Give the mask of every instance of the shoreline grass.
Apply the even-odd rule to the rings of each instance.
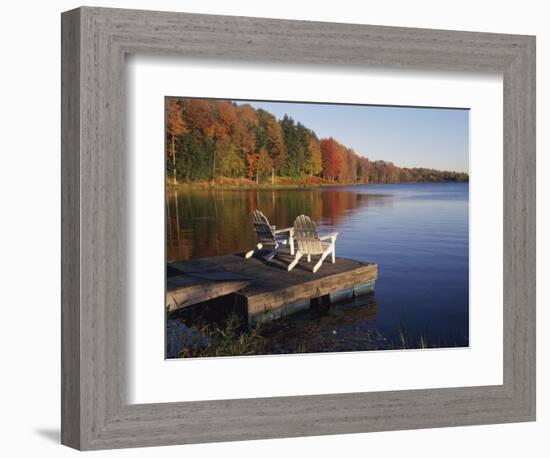
[[[169,181],[166,182],[166,190],[249,190],[290,189],[333,187],[367,186],[381,184],[415,184],[424,183],[428,184],[449,183],[468,183],[468,181],[418,181],[387,183],[365,183],[353,182],[331,181],[322,178],[306,176],[308,177],[296,179],[285,177],[276,177],[274,182],[268,182],[256,183],[255,181],[244,178],[232,178],[222,177],[212,180],[207,180],[184,182],[174,184]]]
[[[402,325],[397,328],[397,340],[389,338],[376,329],[371,330],[372,334],[379,337],[370,339],[365,333],[365,342],[370,348],[342,350],[329,350],[330,346],[325,349],[316,348],[315,344],[311,349],[306,341],[298,342],[295,348],[285,348],[284,352],[270,348],[270,342],[269,335],[262,335],[263,330],[261,326],[247,330],[242,320],[236,314],[232,314],[222,323],[198,323],[190,328],[197,334],[193,343],[180,349],[177,357],[183,358],[204,357],[243,356],[279,354],[288,354],[311,353],[362,351],[429,349],[442,348],[453,348],[459,345],[447,345],[442,340],[429,342],[426,335],[421,335],[415,338],[408,333]]]
[[[187,358],[192,357],[244,356],[255,355],[262,344],[262,338],[259,328],[255,328],[249,331],[243,329],[242,320],[235,314],[231,314],[223,325],[217,324],[201,324],[193,327],[198,331],[199,337],[192,346],[184,348],[179,352],[179,357]]]

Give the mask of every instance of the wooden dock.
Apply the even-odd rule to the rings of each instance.
[[[304,257],[290,273],[286,268],[293,258],[287,253],[280,253],[270,262],[255,257],[246,259],[240,254],[203,258],[198,260],[168,263],[166,306],[169,313],[199,303],[225,296],[234,303],[244,305],[247,311],[249,323],[254,324],[271,320],[309,308],[314,303],[333,302],[372,292],[377,278],[377,265],[344,258],[336,258],[336,263],[325,262],[316,274],[311,270],[315,260],[309,263]]]

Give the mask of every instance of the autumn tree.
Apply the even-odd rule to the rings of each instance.
[[[238,120],[236,107],[228,101],[220,101],[213,106],[214,115],[213,130],[212,135],[216,146],[213,151],[211,176],[216,177],[218,164],[223,170],[219,171],[222,175],[231,176],[234,174],[239,162],[235,152],[237,147],[235,144],[236,139],[235,135],[237,128]]]
[[[238,146],[232,142],[227,142],[222,148],[218,150],[219,173],[223,176],[230,177],[241,177],[244,170],[244,161],[238,150]]]
[[[357,166],[357,177],[358,181],[362,183],[367,184],[369,183],[369,176],[371,165],[370,160],[369,162],[368,158],[363,157],[359,157],[358,159]]]
[[[259,124],[257,111],[249,105],[243,105],[238,107],[237,116],[238,114],[238,123],[236,133],[238,145],[239,143],[240,155],[244,165],[248,165],[249,163],[254,161],[253,157],[256,153],[257,147],[257,132]]]
[[[264,175],[273,169],[274,165],[273,160],[266,149],[262,148],[258,154],[257,168],[256,177],[256,182],[259,183],[261,177],[263,172]]]
[[[190,132],[198,142],[203,142],[207,139],[211,139],[214,137],[215,129],[215,119],[213,109],[212,110],[213,104],[209,101],[205,99],[184,99],[185,103],[183,105],[183,115]]]
[[[389,162],[386,166],[386,181],[389,183],[398,183],[400,180],[400,169],[393,164],[393,163]]]
[[[264,177],[272,169],[273,165],[273,161],[265,148],[261,148],[256,154],[250,155],[247,166],[247,178],[255,180],[257,184],[259,184],[263,175]]]
[[[344,162],[343,157],[343,151],[342,147],[334,138],[330,137],[330,138],[321,140],[320,144],[323,166],[323,176],[331,181],[334,181],[340,178]]]
[[[273,183],[275,175],[297,178],[307,176],[321,176],[327,180],[345,183],[384,183],[424,181],[468,181],[468,175],[464,173],[434,170],[425,168],[401,168],[387,161],[371,161],[331,137],[319,140],[314,131],[286,114],[280,121],[270,113],[264,110],[226,100],[172,98],[166,100],[166,169],[176,185],[179,179],[185,181],[210,180],[218,176],[246,177],[259,183],[271,173]]]
[[[176,146],[177,138],[187,133],[188,129],[184,119],[182,115],[183,113],[179,99],[169,98],[166,104],[166,132],[169,138],[168,139],[170,146],[170,154],[172,159],[173,177],[173,184],[177,184],[176,165]]]
[[[287,160],[287,151],[281,126],[274,116],[266,111],[260,109],[258,112],[259,128],[257,132],[257,146],[259,149],[264,148],[270,157],[272,162],[272,175],[276,172],[278,173]]]
[[[316,137],[310,135],[308,141],[308,147],[310,152],[311,158],[311,164],[310,173],[316,176],[322,173],[323,167],[321,148],[320,144]]]
[[[344,147],[344,151],[343,155],[344,159],[344,163],[342,168],[343,177],[342,175],[343,180],[349,182],[353,183],[357,182],[357,173],[358,155],[351,149]]]

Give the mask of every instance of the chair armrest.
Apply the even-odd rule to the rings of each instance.
[[[288,232],[291,234],[295,233],[294,232],[294,227],[290,227],[282,229],[274,230],[274,234],[278,234]]]
[[[336,240],[337,237],[339,233],[337,232],[332,232],[334,233],[327,234],[319,237],[320,240],[325,240],[331,238],[335,240]]]

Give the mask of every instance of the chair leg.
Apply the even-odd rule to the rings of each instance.
[[[264,246],[260,243],[258,243],[255,249],[249,251],[245,254],[245,258],[247,259],[253,256],[253,255],[256,250],[261,250],[263,247]]]
[[[311,255],[309,254],[308,253],[307,258],[308,263],[311,262]]]
[[[289,238],[290,254],[294,256],[295,253],[294,248],[294,239],[292,235]]]
[[[288,266],[288,271],[291,271],[296,265],[300,259],[303,255],[299,250],[296,254],[295,258]]]
[[[317,262],[313,268],[313,273],[317,272],[321,266],[324,260],[328,255],[331,252],[328,250],[326,251],[325,251],[318,262]]]
[[[335,263],[335,257],[336,259],[335,252],[335,245],[333,245],[332,248],[332,263]]]

